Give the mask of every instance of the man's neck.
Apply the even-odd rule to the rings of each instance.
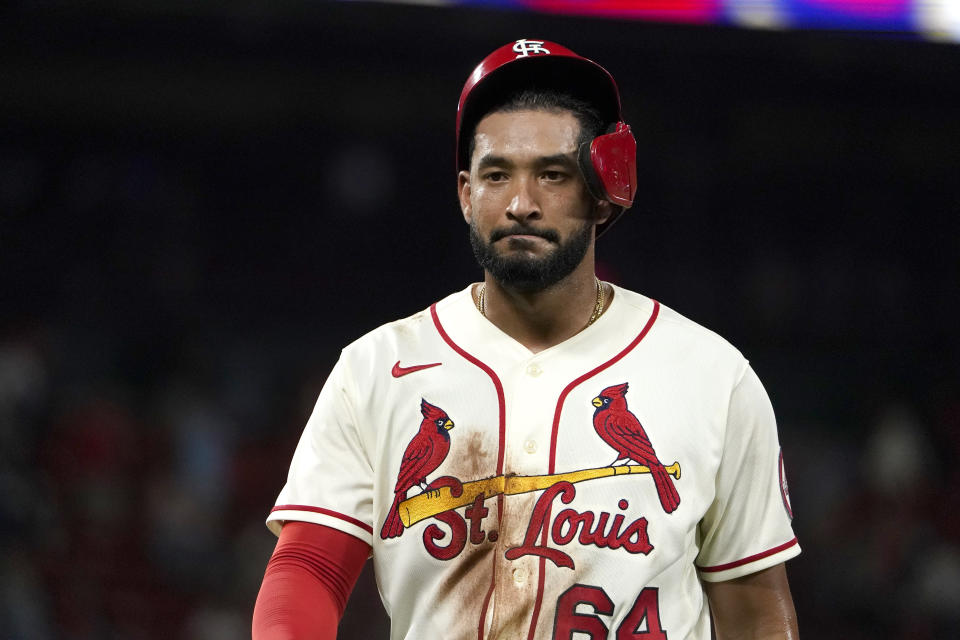
[[[532,352],[537,353],[562,342],[577,334],[588,325],[597,307],[597,282],[593,272],[592,264],[585,264],[555,285],[539,291],[522,291],[500,284],[489,275],[485,275],[483,308],[485,315],[492,323]],[[606,284],[604,293],[607,307],[612,292]],[[479,292],[479,288],[474,293],[475,299]]]

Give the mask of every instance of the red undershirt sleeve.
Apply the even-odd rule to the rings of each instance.
[[[370,552],[370,546],[362,540],[333,528],[311,523],[291,521],[284,525],[274,552],[266,568],[264,579],[255,605],[252,634],[253,640],[333,640],[336,636],[336,631],[350,593]]]

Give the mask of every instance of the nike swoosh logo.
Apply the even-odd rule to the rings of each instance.
[[[399,360],[393,365],[391,372],[393,377],[397,378],[422,370],[438,366],[439,366],[443,363],[435,363],[402,367]]]

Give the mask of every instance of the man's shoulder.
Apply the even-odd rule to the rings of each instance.
[[[688,348],[692,346],[702,351],[715,353],[719,357],[730,358],[739,362],[745,362],[746,358],[736,347],[719,334],[682,314],[669,306],[637,292],[618,287],[616,293],[626,305],[634,308],[638,313],[649,315],[653,306],[657,306],[657,314],[655,325],[658,333],[677,348]]]
[[[380,358],[390,360],[401,346],[408,350],[423,342],[424,338],[436,334],[432,311],[434,307],[438,309],[455,304],[470,288],[451,294],[427,307],[408,316],[385,323],[361,336],[346,346],[343,350],[344,355],[363,356],[369,358]]]

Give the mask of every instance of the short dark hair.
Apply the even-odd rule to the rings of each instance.
[[[586,101],[564,92],[552,89],[527,88],[510,94],[503,100],[496,103],[479,118],[468,133],[469,137],[466,169],[470,169],[476,142],[475,137],[476,124],[488,115],[499,112],[544,111],[555,113],[566,111],[571,112],[581,126],[576,145],[578,149],[582,143],[591,141],[603,132],[603,123],[599,110]]]

